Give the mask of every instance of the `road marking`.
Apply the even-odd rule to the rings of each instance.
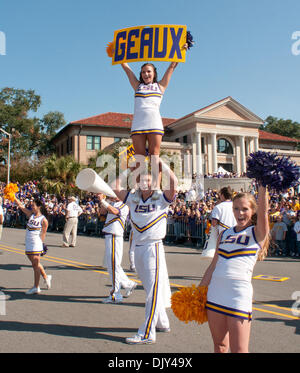
[[[73,267],[89,270],[93,272],[109,275],[108,271],[102,270],[96,270],[94,265],[89,264],[67,259],[62,258],[54,257],[48,255],[41,257],[42,260],[57,263],[62,264]],[[292,319],[299,320],[300,318],[295,316],[285,314],[263,309],[261,308],[253,307],[254,310],[279,316]],[[23,255],[26,255],[24,250],[1,244],[0,246],[0,250],[2,250]],[[287,310],[291,312],[291,308],[278,306],[276,305],[253,301],[254,304],[259,304],[263,306],[270,307]],[[180,288],[184,287],[184,285],[170,283],[170,286]],[[137,283],[141,283],[141,281],[137,279],[131,279]],[[125,273],[128,275],[133,276],[134,274]]]
[[[284,277],[268,275],[256,275],[258,276],[254,276],[253,279],[262,280],[270,281],[281,282],[285,281],[289,279],[289,277]]]
[[[279,316],[281,316],[297,320],[299,320],[300,318],[295,316],[279,313],[263,309],[259,308],[253,307],[254,310],[260,311],[266,313],[273,314]]]

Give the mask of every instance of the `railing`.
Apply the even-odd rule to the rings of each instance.
[[[192,221],[188,222],[182,221],[176,221],[171,217],[167,219],[167,227],[166,236],[164,240],[165,244],[180,244],[189,246],[193,246],[197,248],[202,248],[204,244],[206,236],[205,235],[203,222],[199,221]],[[105,221],[105,217],[100,218],[97,216],[83,214],[78,217],[78,235],[88,235],[92,236],[103,237],[104,235],[102,231]],[[26,228],[26,224],[27,220],[25,215],[19,211],[14,212],[7,212],[4,221],[4,226],[7,227]],[[62,232],[65,224],[65,219],[64,215],[48,215],[48,232]],[[131,228],[131,224],[128,220],[125,225],[124,235],[124,239],[128,241]]]

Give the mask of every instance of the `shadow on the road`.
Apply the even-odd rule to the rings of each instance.
[[[101,296],[94,296],[88,295],[84,296],[78,295],[67,295],[47,294],[42,291],[41,293],[32,295],[27,295],[26,292],[29,288],[0,288],[8,297],[7,301],[11,301],[23,299],[34,299],[37,301],[61,302],[76,303],[101,304],[102,304],[102,300],[107,298],[107,295]],[[143,307],[146,305],[143,303],[134,303],[130,302],[130,298],[124,298],[123,303],[119,303],[111,306],[128,306],[139,307]]]
[[[295,334],[300,334],[300,324],[299,320],[284,320],[281,318],[282,319],[271,317],[273,318],[255,318],[255,321],[259,321],[270,322],[285,323],[283,324],[287,326],[294,327],[295,329]]]
[[[118,328],[108,327],[93,327],[74,325],[49,324],[35,323],[30,323],[15,321],[0,321],[0,329],[2,330],[18,332],[23,332],[42,333],[60,336],[79,338],[95,339],[99,339],[125,343],[125,337],[115,336],[111,335],[111,333],[128,333],[129,335],[136,332],[136,328],[124,328],[116,327]]]
[[[32,268],[32,266],[31,265],[11,264],[0,264],[0,270],[10,270],[8,271],[20,270],[24,268]]]

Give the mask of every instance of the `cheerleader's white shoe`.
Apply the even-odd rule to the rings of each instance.
[[[52,275],[47,275],[46,279],[44,281],[47,287],[48,290],[49,288],[50,290],[51,286]]]
[[[36,294],[41,292],[40,287],[33,287],[27,291],[26,294],[29,295]]]
[[[146,339],[141,336],[142,335],[137,334],[132,337],[129,337],[125,340],[127,344],[151,344],[155,343],[155,341],[150,339]]]

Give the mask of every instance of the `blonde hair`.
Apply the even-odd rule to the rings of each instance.
[[[251,218],[251,223],[256,226],[257,222],[257,213],[256,215],[257,207],[257,203],[255,197],[250,193],[240,192],[235,195],[233,199],[233,202],[238,199],[245,198],[248,200],[253,211],[254,212]],[[258,254],[258,261],[263,261],[267,255],[268,253],[270,241],[270,233],[268,233],[268,234],[265,238],[264,242]]]

